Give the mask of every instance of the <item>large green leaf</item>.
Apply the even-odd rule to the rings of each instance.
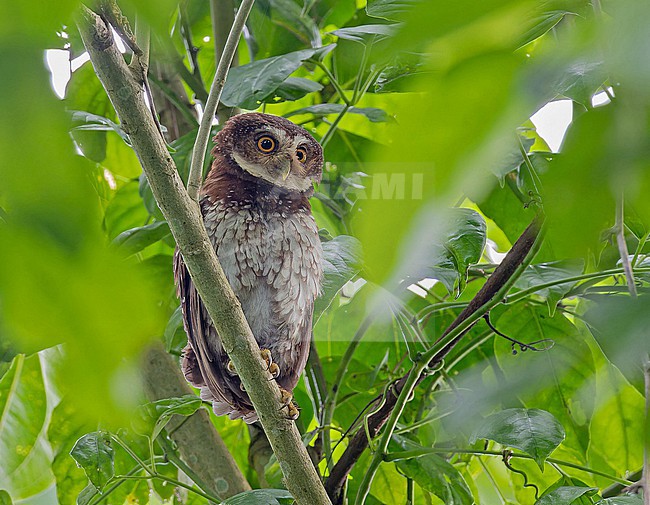
[[[294,498],[288,491],[280,489],[255,489],[234,496],[223,501],[220,505],[289,505],[294,502]]]
[[[221,98],[221,102],[228,106],[239,107],[252,110],[258,108],[261,102],[268,99],[292,73],[300,67],[304,61],[314,57],[319,58],[335,47],[333,45],[317,49],[307,49],[257,61],[238,67],[233,68],[229,73]]]
[[[298,100],[310,93],[320,91],[323,87],[322,85],[309,79],[294,77],[289,77],[276,89],[271,103],[276,103],[281,100],[293,101]]]
[[[38,354],[27,357],[21,354],[15,357],[10,368],[0,381],[0,462],[0,485],[7,490],[15,500],[24,499],[42,492],[52,484],[53,480],[50,464],[50,448],[44,436],[48,410],[48,404],[43,372],[40,358]]]
[[[479,439],[490,439],[503,445],[519,449],[534,458],[541,470],[546,458],[558,447],[565,437],[565,433],[563,427],[552,414],[543,410],[535,409],[507,409],[491,415],[485,419],[481,423],[475,430],[470,438],[470,444]]]
[[[84,435],[78,440],[72,449],[70,454],[81,468],[83,468],[88,478],[98,491],[102,491],[107,482],[115,475],[114,462],[114,452],[109,435],[105,432],[98,431]]]
[[[560,487],[543,496],[535,502],[535,505],[569,505],[581,497],[587,495],[594,494],[597,490],[596,488],[582,487],[575,487],[563,486],[565,487]]]
[[[351,236],[341,235],[329,241],[323,243],[323,271],[324,277],[322,285],[320,297],[316,300],[314,308],[314,325],[319,320],[321,315],[329,306],[344,284],[350,280],[358,273],[362,266],[361,249],[359,241]]]

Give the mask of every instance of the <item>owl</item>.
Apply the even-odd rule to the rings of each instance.
[[[231,118],[214,138],[213,163],[200,192],[200,206],[206,230],[227,278],[237,296],[264,358],[287,400],[289,418],[297,416],[297,410],[289,400],[307,361],[311,337],[314,302],[318,295],[322,274],[322,249],[309,201],[314,191],[313,184],[321,180],[323,160],[322,148],[308,132],[283,118],[261,113],[245,113]],[[182,360],[182,369],[187,380],[201,391],[201,398],[212,402],[214,413],[250,423],[257,421],[257,416],[186,269],[181,255],[177,250],[174,261],[174,275],[188,339]]]

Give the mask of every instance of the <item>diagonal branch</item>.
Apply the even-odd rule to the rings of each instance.
[[[230,287],[208,238],[198,207],[184,188],[175,166],[145,104],[142,84],[133,75],[115,45],[110,29],[99,16],[87,8],[82,6],[77,25],[96,72],[110,98],[143,168],[158,204],[167,221],[195,285],[256,410],[282,469],[287,487],[300,505],[328,505],[330,502],[304,446],[295,424],[282,414],[280,392],[276,382],[272,381],[238,300]]]
[[[431,349],[421,356],[420,360],[408,374],[401,378],[380,402],[381,408],[368,418],[368,432],[374,439],[398,406],[398,401],[405,402],[409,392],[421,381],[422,373],[427,366],[434,366],[442,360],[478,319],[493,305],[500,302],[507,291],[512,285],[525,265],[530,262],[539,245],[543,218],[539,217],[533,221],[516,242],[501,263],[468,305],[457,317]],[[348,475],[369,444],[365,430],[360,430],[352,439],[341,457],[333,468],[325,484],[328,493],[334,503],[341,503],[342,492]],[[371,476],[367,473],[367,480],[371,481]],[[388,436],[384,442],[388,442]]]

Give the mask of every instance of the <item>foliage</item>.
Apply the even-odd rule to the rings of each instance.
[[[326,254],[326,277],[314,319],[315,355],[295,394],[301,409],[298,425],[317,457],[322,476],[329,475],[355,431],[362,428],[373,401],[409,371],[467,305],[536,214],[546,215],[543,241],[536,257],[484,322],[477,322],[419,386],[402,413],[364,503],[641,504],[637,496],[604,496],[611,483],[626,483],[643,465],[644,359],[648,354],[650,220],[649,189],[647,3],[636,0],[471,1],[351,0],[258,0],[221,98],[224,105],[282,115],[310,130],[324,145],[326,167],[312,204]],[[129,143],[129,128],[120,123],[90,64],[76,61],[62,101],[48,87],[42,51],[59,47],[74,59],[85,51],[74,27],[75,0],[46,4],[8,4],[0,25],[1,69],[8,78],[0,80],[0,153],[0,503],[218,503],[182,461],[167,436],[170,417],[192,415],[202,404],[196,395],[146,403],[138,386],[137,359],[147,344],[160,337],[175,356],[186,345],[170,270],[175,244]],[[185,180],[197,127],[196,104],[204,102],[216,64],[209,2],[165,0],[154,4],[120,1],[127,17],[152,27],[150,85],[172,157]],[[260,475],[244,450],[250,436],[242,422],[212,419],[251,484],[271,486],[226,499],[223,503],[291,503],[273,457]],[[570,100],[574,118],[559,153],[553,153],[528,119],[546,104]],[[371,465],[368,452],[352,467],[346,493],[352,504]],[[594,96],[607,100],[595,107]]]

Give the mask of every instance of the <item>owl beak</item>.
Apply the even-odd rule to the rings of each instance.
[[[286,167],[285,165],[282,169],[282,180],[285,181],[289,176],[291,172],[292,165],[291,160],[287,160]]]

